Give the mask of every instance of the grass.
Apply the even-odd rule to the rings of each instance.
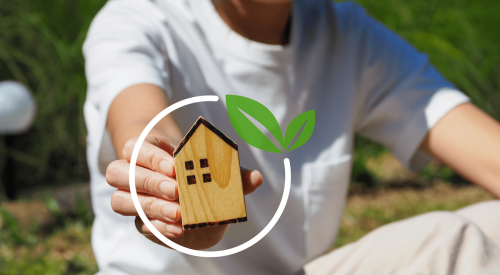
[[[0,273],[6,275],[29,274],[94,274],[98,271],[95,259],[91,247],[90,242],[91,226],[85,226],[80,222],[75,222],[64,227],[54,232],[49,236],[45,238],[38,237],[34,232],[21,233],[22,237],[30,240],[25,243],[16,245],[5,243],[0,244]]]
[[[98,271],[97,266],[90,243],[91,227],[93,217],[89,205],[80,203],[74,216],[62,216],[57,204],[50,200],[45,200],[45,206],[33,201],[24,203],[30,203],[36,207],[30,210],[39,212],[48,208],[52,213],[54,222],[50,228],[41,228],[37,222],[29,221],[23,218],[22,212],[17,212],[18,219],[4,207],[0,207],[0,274],[10,275],[33,274],[94,274]],[[33,216],[29,212],[27,216]]]

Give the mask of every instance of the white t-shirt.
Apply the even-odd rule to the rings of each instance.
[[[352,3],[335,4],[328,0],[295,0],[292,12],[291,42],[286,46],[268,45],[251,41],[235,33],[222,21],[209,0],[110,0],[93,21],[84,46],[88,84],[88,92],[84,110],[88,131],[88,161],[91,173],[92,200],[96,217],[93,228],[92,245],[102,274],[294,274],[307,262],[328,250],[334,242],[342,213],[349,182],[353,136],[357,132],[383,144],[396,155],[405,166],[413,170],[423,167],[431,158],[417,148],[430,128],[452,108],[469,100],[437,73],[426,57],[365,13],[363,9]],[[222,101],[191,105],[175,111],[173,115],[184,134],[200,114],[238,143],[241,165],[261,171],[264,177],[264,185],[246,198],[248,222],[231,225],[227,234],[214,250],[233,247],[253,237],[265,227],[276,211],[282,196],[284,181],[283,158],[291,160],[292,190],[285,211],[273,230],[261,241],[246,251],[225,258],[207,259],[187,256],[152,243],[137,232],[132,217],[124,217],[112,212],[110,198],[114,189],[107,184],[104,176],[107,165],[116,158],[105,124],[109,106],[116,95],[127,87],[139,83],[150,83],[163,88],[170,104],[197,95],[218,95]],[[294,117],[308,110],[315,110],[316,118],[314,133],[306,144],[295,150],[281,154],[267,152],[251,147],[239,138],[229,120],[224,103],[226,94],[236,94],[257,100],[271,110],[284,130]]]

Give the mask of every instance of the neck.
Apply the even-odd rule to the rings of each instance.
[[[230,28],[239,34],[251,40],[267,44],[284,45],[289,42],[288,27],[290,19],[290,14],[292,1],[273,1],[283,3],[266,3],[271,1],[239,0],[213,0],[214,5],[220,16]]]

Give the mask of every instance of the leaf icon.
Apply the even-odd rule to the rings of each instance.
[[[283,148],[286,150],[293,139],[297,134],[301,127],[304,125],[303,129],[299,136],[291,148],[286,151],[290,151],[295,149],[303,145],[311,136],[314,129],[315,121],[315,110],[311,110],[301,114],[293,119],[290,123],[286,131],[284,143]]]
[[[242,112],[242,111],[246,113],[262,124],[277,140],[283,147],[283,136],[278,122],[270,110],[260,103],[251,99],[245,97],[233,95],[226,95],[226,102],[228,114],[231,122],[238,135],[246,142],[251,145],[262,150],[278,153],[282,152],[256,127]]]

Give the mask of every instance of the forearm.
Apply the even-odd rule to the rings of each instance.
[[[119,159],[123,159],[124,156],[122,151],[127,141],[139,136],[146,127],[149,122],[136,121],[134,122],[124,123],[121,127],[117,127],[113,133],[114,134],[110,134],[112,142],[116,152]],[[173,138],[168,133],[168,129],[164,130],[156,127],[149,132],[149,135],[153,135],[164,136],[168,138],[174,146],[177,144],[178,138]]]
[[[458,173],[472,182],[484,188],[500,199],[500,124],[472,104],[462,104],[454,109],[433,127],[422,144],[421,148],[429,153],[449,166]]]
[[[107,127],[116,153],[119,159],[124,159],[122,151],[126,142],[131,139],[139,136],[147,125],[154,117],[168,106],[166,98],[163,92],[159,87],[149,84],[139,84],[127,88],[116,97],[110,106],[107,123]],[[150,131],[149,135],[158,135],[168,137],[172,143],[176,143],[182,139],[182,135],[172,116],[168,116],[163,119]]]

